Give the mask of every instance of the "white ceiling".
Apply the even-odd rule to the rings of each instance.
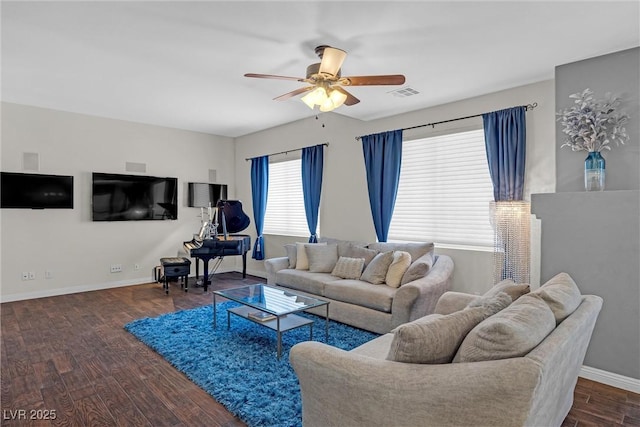
[[[362,101],[355,106],[338,108],[337,113],[363,120],[376,119],[552,78],[555,66],[640,45],[640,2],[584,1],[461,2],[455,1],[397,2],[270,1],[70,2],[2,2],[2,101],[11,102],[234,137],[308,117],[315,114],[296,97],[282,102],[271,99],[302,86],[299,82],[244,78],[246,72],[304,77],[307,65],[318,61],[313,48],[325,43],[348,51],[342,75],[405,74],[407,86],[420,94],[403,98],[390,95],[395,86],[352,87],[350,91]]]

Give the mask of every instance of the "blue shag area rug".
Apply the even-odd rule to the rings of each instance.
[[[301,425],[301,397],[297,378],[288,361],[290,347],[297,343],[309,340],[309,326],[285,332],[282,336],[283,349],[281,360],[276,359],[276,331],[231,314],[231,328],[227,330],[227,308],[239,306],[231,301],[218,304],[217,315],[217,329],[213,329],[212,317],[213,313],[212,305],[167,314],[154,318],[138,319],[125,325],[125,329],[159,354],[249,426],[288,427]],[[374,338],[379,335],[330,320],[328,344],[346,350],[352,349]],[[314,341],[325,342],[324,318],[305,313],[299,315],[314,319],[313,336]]]

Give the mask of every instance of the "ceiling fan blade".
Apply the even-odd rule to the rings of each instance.
[[[298,95],[309,91],[315,89],[315,86],[310,86],[306,87],[303,87],[274,98],[274,100],[277,100],[282,101]]]
[[[354,105],[360,102],[360,100],[341,87],[339,86],[333,86],[333,89],[337,90],[347,96],[347,98],[344,103],[345,105],[349,106]]]
[[[302,81],[306,81],[304,80],[306,79],[297,77],[281,76],[277,75],[263,74],[248,73],[243,75],[246,77],[257,78],[274,79],[287,80]]]
[[[347,53],[343,50],[327,46],[325,46],[322,55],[322,57],[319,69],[319,73],[328,74],[332,76],[337,76],[340,69],[346,57]]]
[[[349,86],[377,85],[401,85],[405,83],[405,75],[374,75],[372,76],[354,76],[344,77],[340,79],[340,83]]]

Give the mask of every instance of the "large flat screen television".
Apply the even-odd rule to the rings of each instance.
[[[177,220],[177,178],[101,173],[93,172],[92,177],[92,221],[172,220]]]
[[[37,174],[33,174],[12,172],[0,172],[0,208],[48,209],[73,209],[73,176]]]
[[[210,206],[215,207],[218,201],[227,199],[227,184],[220,184],[200,183],[188,182],[188,206],[191,207],[202,207],[201,208]]]

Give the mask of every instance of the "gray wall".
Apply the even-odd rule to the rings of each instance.
[[[637,263],[640,258],[640,194],[636,189],[627,191],[571,192],[532,195],[532,211],[542,222],[541,281],[546,281],[559,272],[567,272],[575,281],[583,294],[594,294],[602,297],[604,301],[583,365],[633,378],[640,379],[640,270]]]
[[[576,281],[582,292],[603,297],[604,304],[589,347],[584,365],[640,380],[640,203],[639,199],[640,177],[640,124],[639,115],[640,47],[556,67],[556,111],[571,105],[568,95],[590,88],[601,98],[607,91],[625,97],[624,107],[630,118],[627,128],[630,139],[625,145],[613,146],[611,151],[605,152],[607,176],[605,192],[584,192],[583,171],[586,152],[573,152],[567,148],[560,148],[564,138],[559,124],[556,125],[556,194],[532,194],[532,213],[541,220],[541,260],[540,277],[542,283],[561,271],[569,273]]]
[[[621,190],[640,189],[640,122],[639,118],[640,92],[640,48],[634,48],[555,67],[555,76],[556,112],[572,105],[574,100],[568,98],[570,94],[581,92],[586,88],[593,89],[597,98],[602,98],[608,92],[622,96],[624,101],[622,108],[631,117],[626,129],[630,140],[620,147],[613,143],[612,150],[603,152],[606,162],[606,190]],[[559,121],[556,125],[556,191],[584,191],[583,174],[586,151],[574,152],[569,148],[560,148],[564,139]]]

